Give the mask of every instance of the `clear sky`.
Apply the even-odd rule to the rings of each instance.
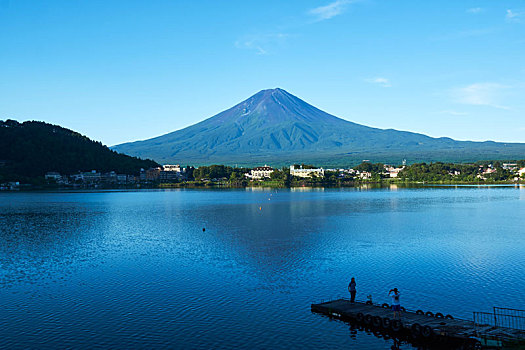
[[[525,2],[500,0],[482,1],[307,0],[221,1],[176,0],[164,1],[69,0],[59,1],[0,0],[0,119],[40,120],[65,126],[109,145],[157,136],[198,122],[234,105],[262,89],[280,87],[325,111],[345,119],[370,126],[420,132],[434,137],[447,136],[460,140],[485,140],[525,142]]]

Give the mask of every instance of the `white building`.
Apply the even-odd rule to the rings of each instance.
[[[487,169],[483,171],[483,175],[487,175],[489,174],[496,173],[497,171],[497,169],[491,168],[487,168]]]
[[[358,174],[359,178],[364,179],[370,179],[372,176],[373,175],[369,172],[359,172]]]
[[[516,170],[517,168],[517,163],[503,163],[502,166],[503,169],[510,170]]]
[[[395,168],[395,167],[385,165],[385,169],[388,174],[390,178],[397,178],[399,173],[400,172],[402,171],[404,167],[399,168]]]
[[[518,177],[521,177],[525,176],[525,167],[523,168],[521,168],[518,172]]]
[[[181,168],[180,165],[170,165],[168,164],[163,166],[163,171],[172,171],[180,173],[181,172]]]
[[[315,177],[323,177],[324,175],[324,170],[323,168],[311,169],[303,169],[301,165],[300,169],[295,169],[295,165],[291,165],[290,168],[290,175],[304,178],[317,176]]]
[[[47,180],[51,180],[58,181],[62,179],[62,176],[57,172],[49,172],[45,174],[45,179]]]
[[[274,169],[266,165],[265,166],[257,167],[253,168],[250,172],[244,175],[252,179],[257,179],[270,178],[272,172],[273,174],[274,170]]]

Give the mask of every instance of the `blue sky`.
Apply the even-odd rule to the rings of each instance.
[[[327,112],[348,120],[370,126],[420,132],[434,137],[447,136],[461,140],[486,140],[525,142],[525,1],[435,1],[353,0],[241,1],[121,1],[75,0],[53,1],[0,0],[0,119],[40,120],[65,126],[109,145],[157,136],[198,122],[234,105],[262,89],[280,87]]]

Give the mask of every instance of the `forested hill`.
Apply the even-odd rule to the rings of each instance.
[[[87,137],[68,129],[59,126],[37,121],[31,121],[20,123],[13,120],[0,121],[0,181],[21,181],[45,175],[46,172],[55,171],[64,174],[73,174],[79,171],[97,170],[103,172],[114,171],[127,174],[138,174],[141,168],[148,168],[159,165],[151,160],[144,160],[115,152],[99,142],[93,141]]]

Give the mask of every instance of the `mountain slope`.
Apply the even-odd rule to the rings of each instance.
[[[416,161],[421,159],[458,161],[465,160],[512,158],[525,155],[525,144],[500,144],[492,142],[467,142],[455,141],[449,138],[433,138],[417,133],[372,128],[347,121],[324,112],[281,89],[262,90],[246,100],[227,110],[192,126],[158,137],[143,141],[121,144],[113,148],[119,152],[136,156],[152,158],[162,163],[171,162],[200,165],[216,163],[253,165],[267,162],[278,165],[293,162],[313,162],[326,165],[334,165],[354,163],[365,158],[377,161],[399,161],[404,158]]]
[[[133,174],[138,173],[141,169],[159,165],[152,160],[144,160],[118,153],[101,144],[66,128],[42,122],[30,121],[22,123],[12,120],[0,121],[0,179],[8,181],[13,180],[20,180],[42,176],[49,171],[57,171],[63,174],[71,174],[80,171],[89,171],[94,169],[105,172],[114,170],[120,173]]]

